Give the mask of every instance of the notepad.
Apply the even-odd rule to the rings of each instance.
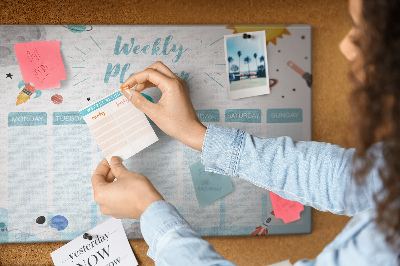
[[[202,208],[206,206],[216,200],[220,198],[233,191],[232,183],[230,177],[228,176],[206,171],[204,165],[201,164],[201,160],[189,166],[197,199],[200,207]]]
[[[91,131],[106,159],[109,161],[112,156],[119,156],[123,161],[156,142],[158,138],[143,112],[138,109],[119,91],[118,91],[107,96],[95,103],[87,107],[80,111],[83,118]]]
[[[24,82],[29,83],[33,83],[37,90],[60,88],[60,81],[67,78],[63,62],[60,51],[60,41],[36,41],[38,42],[18,43],[14,44],[14,48],[21,72]]]
[[[271,201],[273,208],[275,217],[278,218],[282,219],[285,223],[289,223],[297,220],[300,219],[300,213],[304,210],[304,206],[301,203],[293,201],[287,200],[274,193],[270,191],[270,195]]]

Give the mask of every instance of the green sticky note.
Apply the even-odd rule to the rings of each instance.
[[[189,166],[196,194],[199,205],[202,208],[214,201],[227,194],[231,192],[233,189],[231,181],[230,176],[223,175],[205,171],[205,167],[199,161]]]

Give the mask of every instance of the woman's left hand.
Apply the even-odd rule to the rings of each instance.
[[[119,219],[124,218],[139,219],[145,210],[155,201],[164,200],[161,194],[157,191],[148,178],[140,174],[131,171],[125,168],[121,161],[118,157],[111,157],[110,166],[105,158],[100,162],[91,179],[94,192],[94,199],[100,206],[100,210],[103,214],[112,216]],[[114,182],[113,182],[115,178],[118,179]]]

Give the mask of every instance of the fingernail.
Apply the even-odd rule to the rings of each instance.
[[[114,156],[110,159],[110,163],[113,164],[117,164],[122,162],[122,161],[119,157],[115,156]]]
[[[123,91],[128,95],[127,99],[128,97],[128,100],[130,100],[132,96],[132,91],[129,89]]]
[[[129,85],[125,85],[127,86],[122,86],[120,87],[121,91],[122,92],[127,89],[130,89]]]

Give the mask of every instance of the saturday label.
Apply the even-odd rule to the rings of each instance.
[[[235,122],[254,123],[261,123],[261,110],[259,109],[227,109],[225,112],[225,122]]]

